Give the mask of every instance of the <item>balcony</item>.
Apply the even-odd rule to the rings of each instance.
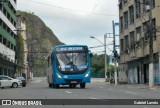
[[[129,61],[129,54],[125,54],[124,57],[124,61],[125,63]]]
[[[158,51],[158,43],[155,39],[153,42],[153,53],[157,53]]]
[[[130,57],[129,61],[131,61],[135,59],[136,59],[136,54],[135,50],[131,50],[133,51],[130,51],[129,56]]]
[[[120,55],[120,64],[126,63],[124,61],[124,55]]]
[[[144,56],[145,56],[149,55],[150,51],[149,53],[149,43],[147,43],[144,47]]]
[[[143,57],[143,48],[142,47],[138,47],[136,50],[136,57],[139,58]]]

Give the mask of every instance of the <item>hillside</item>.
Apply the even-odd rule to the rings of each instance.
[[[34,76],[38,76],[45,75],[46,71],[45,71],[47,67],[47,60],[46,62],[45,58],[48,54],[52,50],[53,46],[62,44],[64,43],[60,42],[56,35],[54,34],[50,28],[46,26],[44,22],[37,16],[32,13],[23,12],[21,11],[17,11],[17,15],[20,15],[25,18],[26,28],[27,43],[28,49],[28,58],[29,66],[31,70],[34,74]]]

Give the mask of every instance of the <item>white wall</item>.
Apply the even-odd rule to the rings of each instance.
[[[7,59],[8,57],[11,61],[12,59],[14,63],[15,61],[15,52],[4,45],[0,43],[0,53],[2,53],[2,54],[7,56]]]
[[[16,30],[15,32],[16,29],[12,24],[2,12],[0,10],[0,16],[1,18],[12,31],[16,34]]]

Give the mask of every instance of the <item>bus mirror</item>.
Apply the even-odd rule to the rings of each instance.
[[[91,59],[93,56],[93,54],[91,52],[90,55]]]

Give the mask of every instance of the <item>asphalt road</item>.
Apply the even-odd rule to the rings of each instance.
[[[90,99],[104,101],[101,99],[160,99],[160,89],[156,89],[140,88],[121,85],[116,86],[108,84],[105,82],[97,80],[92,80],[94,81],[88,84],[87,84],[85,89],[81,89],[79,86],[79,85],[75,88],[70,88],[67,86],[60,86],[60,88],[58,89],[53,88],[49,88],[47,83],[46,78],[34,78],[34,80],[29,82],[26,87],[10,88],[0,89],[0,99]],[[126,105],[81,105],[74,106],[76,105],[54,105],[54,107],[50,105],[46,105],[48,106],[38,106],[39,108],[43,107],[60,108],[76,108],[74,107],[83,108],[98,108],[129,108],[127,107],[134,108],[160,108],[160,106],[154,105],[134,105],[130,106]],[[30,107],[28,106],[11,106],[16,108],[21,107],[19,108]],[[6,107],[8,108],[9,106],[0,106],[0,108],[2,107]],[[35,106],[29,106],[32,107],[37,107]]]

